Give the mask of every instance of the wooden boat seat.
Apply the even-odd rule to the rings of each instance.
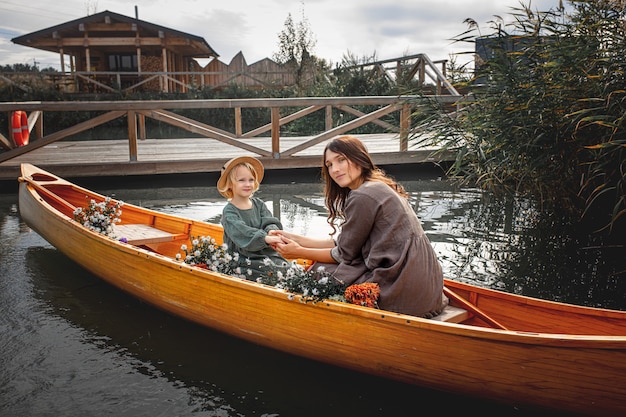
[[[134,245],[138,246],[153,243],[157,243],[171,241],[176,239],[179,237],[186,237],[186,235],[179,235],[170,233],[145,224],[124,224],[115,226],[115,232],[117,239],[126,238],[128,243]]]
[[[462,308],[449,305],[445,307],[442,313],[437,316],[432,318],[431,320],[447,322],[455,323],[459,323],[469,318],[469,312]]]

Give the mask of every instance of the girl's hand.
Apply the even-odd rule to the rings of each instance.
[[[283,242],[283,237],[279,235],[272,235],[270,230],[270,233],[267,234],[265,238],[265,242],[273,248],[276,249],[276,244]]]
[[[273,236],[277,236],[281,237],[292,238],[291,234],[283,230],[275,230],[273,229],[268,232],[268,235]]]

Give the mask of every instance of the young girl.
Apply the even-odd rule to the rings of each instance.
[[[362,142],[351,136],[342,136],[329,141],[324,151],[322,174],[325,184],[325,200],[329,213],[328,221],[333,229],[330,239],[316,239],[282,231],[270,232],[283,237],[283,241],[276,244],[277,251],[283,256],[291,258],[305,258],[316,261],[315,268],[323,267],[346,285],[369,282],[378,283],[380,288],[379,308],[387,310],[429,318],[439,314],[449,302],[443,291],[443,273],[431,244],[424,232],[415,212],[410,205],[407,194],[402,186],[376,167]],[[336,223],[342,228],[337,240],[331,239],[336,231]]]
[[[224,230],[223,240],[231,252],[239,253],[240,266],[249,280],[256,280],[257,276],[279,269],[289,263],[271,247],[282,239],[268,234],[270,230],[282,230],[282,225],[278,219],[273,216],[263,201],[253,195],[258,189],[264,174],[264,168],[260,161],[252,157],[243,156],[231,159],[223,167],[217,185],[218,191],[229,200],[223,210],[221,222]]]

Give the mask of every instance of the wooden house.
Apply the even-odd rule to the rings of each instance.
[[[161,91],[185,90],[191,82],[189,73],[198,68],[194,58],[215,58],[219,56],[207,42],[201,37],[108,11],[98,13],[11,39],[16,44],[57,53],[59,54],[62,74],[67,72],[66,60],[69,56],[69,72],[80,90],[108,89],[119,90],[125,85],[142,85],[147,88],[156,84]]]

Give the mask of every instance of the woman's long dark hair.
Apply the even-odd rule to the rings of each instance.
[[[323,153],[322,166],[322,178],[325,184],[324,192],[325,194],[325,203],[329,213],[327,221],[333,229],[332,236],[337,232],[336,225],[337,219],[344,221],[344,212],[345,202],[350,191],[348,187],[340,187],[331,177],[325,162],[327,151],[331,151],[342,155],[348,159],[349,163],[362,167],[361,178],[364,181],[379,181],[388,185],[395,191],[403,197],[408,198],[408,194],[402,185],[397,182],[374,164],[365,146],[360,140],[353,136],[342,136],[334,139],[327,143]]]

